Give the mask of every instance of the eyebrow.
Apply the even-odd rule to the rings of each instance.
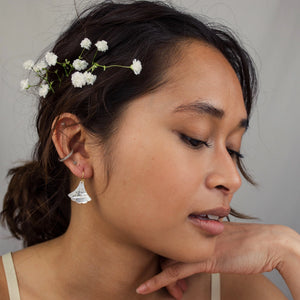
[[[172,113],[184,112],[185,113],[194,113],[198,115],[209,115],[218,119],[222,119],[223,118],[225,114],[224,110],[216,107],[209,103],[197,100],[195,101],[187,104],[183,104],[175,108]],[[243,118],[239,123],[238,127],[247,129],[249,125],[249,119],[247,118]]]

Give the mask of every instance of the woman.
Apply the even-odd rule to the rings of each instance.
[[[4,202],[2,218],[15,236],[24,239],[25,249],[6,256],[0,270],[0,299],[33,299],[173,299],[212,299],[220,284],[222,299],[286,299],[279,290],[259,273],[277,268],[285,279],[295,299],[300,299],[298,280],[300,263],[300,242],[298,233],[284,226],[231,223],[222,222],[229,214],[244,217],[230,208],[231,199],[242,183],[237,168],[250,180],[242,164],[240,150],[242,137],[247,128],[256,89],[256,77],[252,61],[247,53],[226,29],[207,25],[162,3],[139,1],[128,4],[102,3],[85,12],[58,40],[44,62],[33,65],[29,62],[24,66],[43,78],[37,83],[40,97],[37,127],[39,138],[32,161],[9,172],[12,177]],[[166,258],[162,264],[166,271],[137,290],[138,286],[161,271],[161,259]],[[25,90],[34,84],[24,80],[21,84]],[[210,273],[221,273],[221,278],[211,277]],[[12,275],[16,271],[16,278],[8,274],[10,267]],[[168,292],[159,288],[168,285]],[[163,275],[170,274],[170,280]]]

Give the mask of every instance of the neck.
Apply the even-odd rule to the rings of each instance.
[[[59,245],[55,260],[58,265],[60,282],[67,282],[68,289],[64,289],[68,296],[72,295],[71,299],[156,299],[166,296],[166,292],[162,290],[152,294],[147,297],[139,295],[135,292],[136,288],[143,282],[159,272],[160,268],[159,263],[159,257],[153,253],[135,245],[119,240],[111,239],[112,234],[105,234],[103,228],[103,224],[92,224],[85,221],[79,222],[80,218],[76,217],[76,224],[71,221],[70,225],[66,233],[56,241]]]

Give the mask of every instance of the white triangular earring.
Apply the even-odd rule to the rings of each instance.
[[[84,171],[82,177],[82,178],[79,183],[79,184],[76,189],[72,192],[67,195],[71,198],[72,202],[73,201],[79,204],[84,204],[92,200],[86,191],[84,184]]]

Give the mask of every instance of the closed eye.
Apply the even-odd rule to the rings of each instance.
[[[184,142],[194,149],[199,149],[203,147],[204,146],[209,147],[211,146],[208,142],[192,138],[186,135],[181,133],[180,136],[180,137]],[[234,160],[243,159],[244,157],[240,152],[227,148],[227,150],[229,154]]]
[[[210,146],[207,142],[200,140],[195,139],[181,133],[180,136],[181,139],[187,144],[194,149],[199,149],[203,147],[203,146],[210,147]]]
[[[244,157],[240,152],[232,150],[232,149],[227,148],[227,150],[230,156],[234,159],[243,159]]]

